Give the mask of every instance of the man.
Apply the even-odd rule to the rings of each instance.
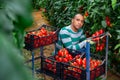
[[[64,47],[65,48],[74,49],[75,50],[79,50],[84,47],[85,47],[86,43],[85,37],[86,38],[84,34],[83,35],[83,31],[82,27],[84,23],[84,18],[82,14],[76,14],[72,19],[71,21],[71,25],[61,28],[61,29],[58,35],[58,40],[56,44],[56,50],[55,48],[56,52],[59,52],[57,51]]]

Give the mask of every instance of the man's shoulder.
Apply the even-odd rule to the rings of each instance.
[[[70,28],[70,26],[65,26],[60,29],[62,30],[66,30]]]
[[[69,26],[64,26],[66,27],[62,27],[60,31],[61,34],[68,34],[70,30]]]

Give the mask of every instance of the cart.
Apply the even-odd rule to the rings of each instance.
[[[49,58],[51,61],[56,62],[56,66],[55,64],[56,68],[56,72],[52,71],[54,72],[47,71],[43,71],[45,70],[44,65],[43,65],[46,59],[49,59],[45,57],[43,52],[43,48],[45,45],[41,46],[39,46],[40,50],[40,56],[35,58],[34,57],[34,51],[33,50],[35,49],[31,48],[33,49],[28,49],[31,51],[32,59],[26,62],[32,61],[32,72],[34,77],[34,72],[36,71],[38,73],[43,73],[48,75],[52,77],[56,80],[64,80],[61,70],[64,65],[65,64],[63,64],[59,62],[57,62],[51,58]],[[94,38],[99,37],[105,36],[106,38],[106,42],[105,45],[106,43],[105,56],[105,70],[104,77],[102,78],[106,79],[107,77],[107,70],[108,56],[108,44],[109,32],[105,32],[107,33],[104,33],[98,36],[86,38],[88,39],[86,40],[90,40]],[[86,76],[86,80],[90,80],[90,69],[89,71],[90,65],[90,44],[91,43],[87,42],[85,50],[84,50],[86,54],[86,64],[87,62],[86,66],[87,64],[86,69],[86,74],[85,72]],[[41,61],[41,68],[39,70],[35,70],[34,67],[34,60],[39,59],[40,57]],[[56,40],[51,43],[54,43],[55,45]],[[47,45],[49,45],[48,43]]]

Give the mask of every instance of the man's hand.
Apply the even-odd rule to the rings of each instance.
[[[95,42],[91,40],[86,40],[84,41],[91,43],[89,44],[94,44]]]

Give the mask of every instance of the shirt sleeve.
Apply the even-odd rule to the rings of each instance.
[[[85,37],[84,33],[82,29],[82,33],[80,37],[80,42],[84,41],[86,39],[86,35]]]

